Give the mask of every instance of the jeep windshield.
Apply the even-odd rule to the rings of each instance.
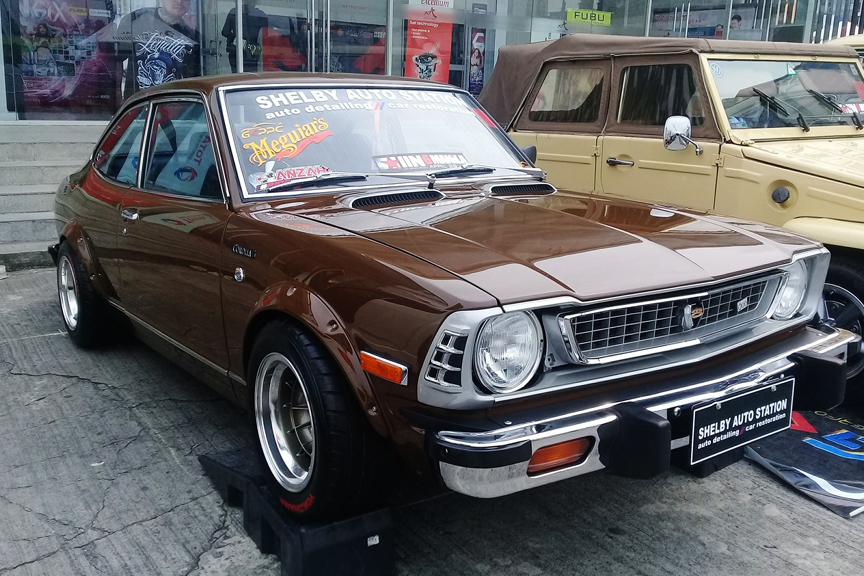
[[[314,182],[318,187],[370,185],[415,180],[433,180],[440,175],[452,173],[466,178],[523,173],[526,168],[516,148],[472,98],[460,92],[430,89],[401,89],[329,88],[279,86],[274,88],[229,91],[224,95],[233,150],[247,199],[309,190],[308,182]]]
[[[732,129],[791,127],[802,127],[805,131],[814,126],[858,126],[858,116],[864,116],[864,81],[856,64],[835,62],[808,62],[792,60],[776,61],[753,61],[709,59],[710,70]]]

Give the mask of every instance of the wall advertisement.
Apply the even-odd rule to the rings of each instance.
[[[407,28],[406,45],[405,76],[430,80],[446,83],[449,79],[452,26],[451,22],[409,19]]]

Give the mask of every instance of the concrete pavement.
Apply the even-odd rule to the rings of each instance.
[[[78,351],[65,336],[55,294],[53,269],[14,273],[0,282],[0,576],[97,574],[124,575],[277,575],[280,569],[272,557],[261,555],[243,532],[240,511],[225,507],[196,461],[199,454],[239,448],[251,442],[239,410],[162,358],[133,340],[98,351]],[[652,481],[634,481],[596,474],[496,500],[482,501],[444,492],[402,475],[393,494],[398,575],[402,576],[526,576],[586,574],[693,575],[852,575],[861,573],[861,544],[864,540],[864,519],[846,520],[789,489],[751,462],[740,462],[702,481],[676,470]]]

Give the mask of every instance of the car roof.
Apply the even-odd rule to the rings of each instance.
[[[709,38],[669,38],[620,36],[596,34],[570,34],[556,40],[519,45],[505,45],[500,48],[494,70],[480,97],[480,102],[505,129],[513,119],[545,62],[560,60],[622,56],[694,53],[769,54],[858,58],[857,53],[849,47],[836,44],[810,44],[758,41],[724,40]]]
[[[864,47],[864,34],[860,34],[856,35],[853,35],[835,38],[825,43],[832,46],[839,46]]]

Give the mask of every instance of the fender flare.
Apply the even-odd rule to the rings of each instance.
[[[784,223],[783,228],[818,240],[824,244],[828,245],[860,250],[864,250],[864,223],[839,220],[827,218],[802,217],[793,219]]]
[[[378,402],[368,376],[361,368],[359,355],[342,322],[324,300],[305,286],[291,281],[282,281],[265,289],[249,316],[243,339],[243,382],[248,370],[248,362],[255,336],[266,323],[280,316],[290,317],[299,322],[312,332],[326,348],[345,376],[356,399],[371,425],[379,435],[388,437],[390,433],[382,413],[382,404]]]
[[[59,239],[61,243],[66,239],[79,261],[87,273],[97,293],[102,296],[116,298],[117,296],[106,275],[99,261],[90,238],[76,220],[71,220],[64,226]]]

